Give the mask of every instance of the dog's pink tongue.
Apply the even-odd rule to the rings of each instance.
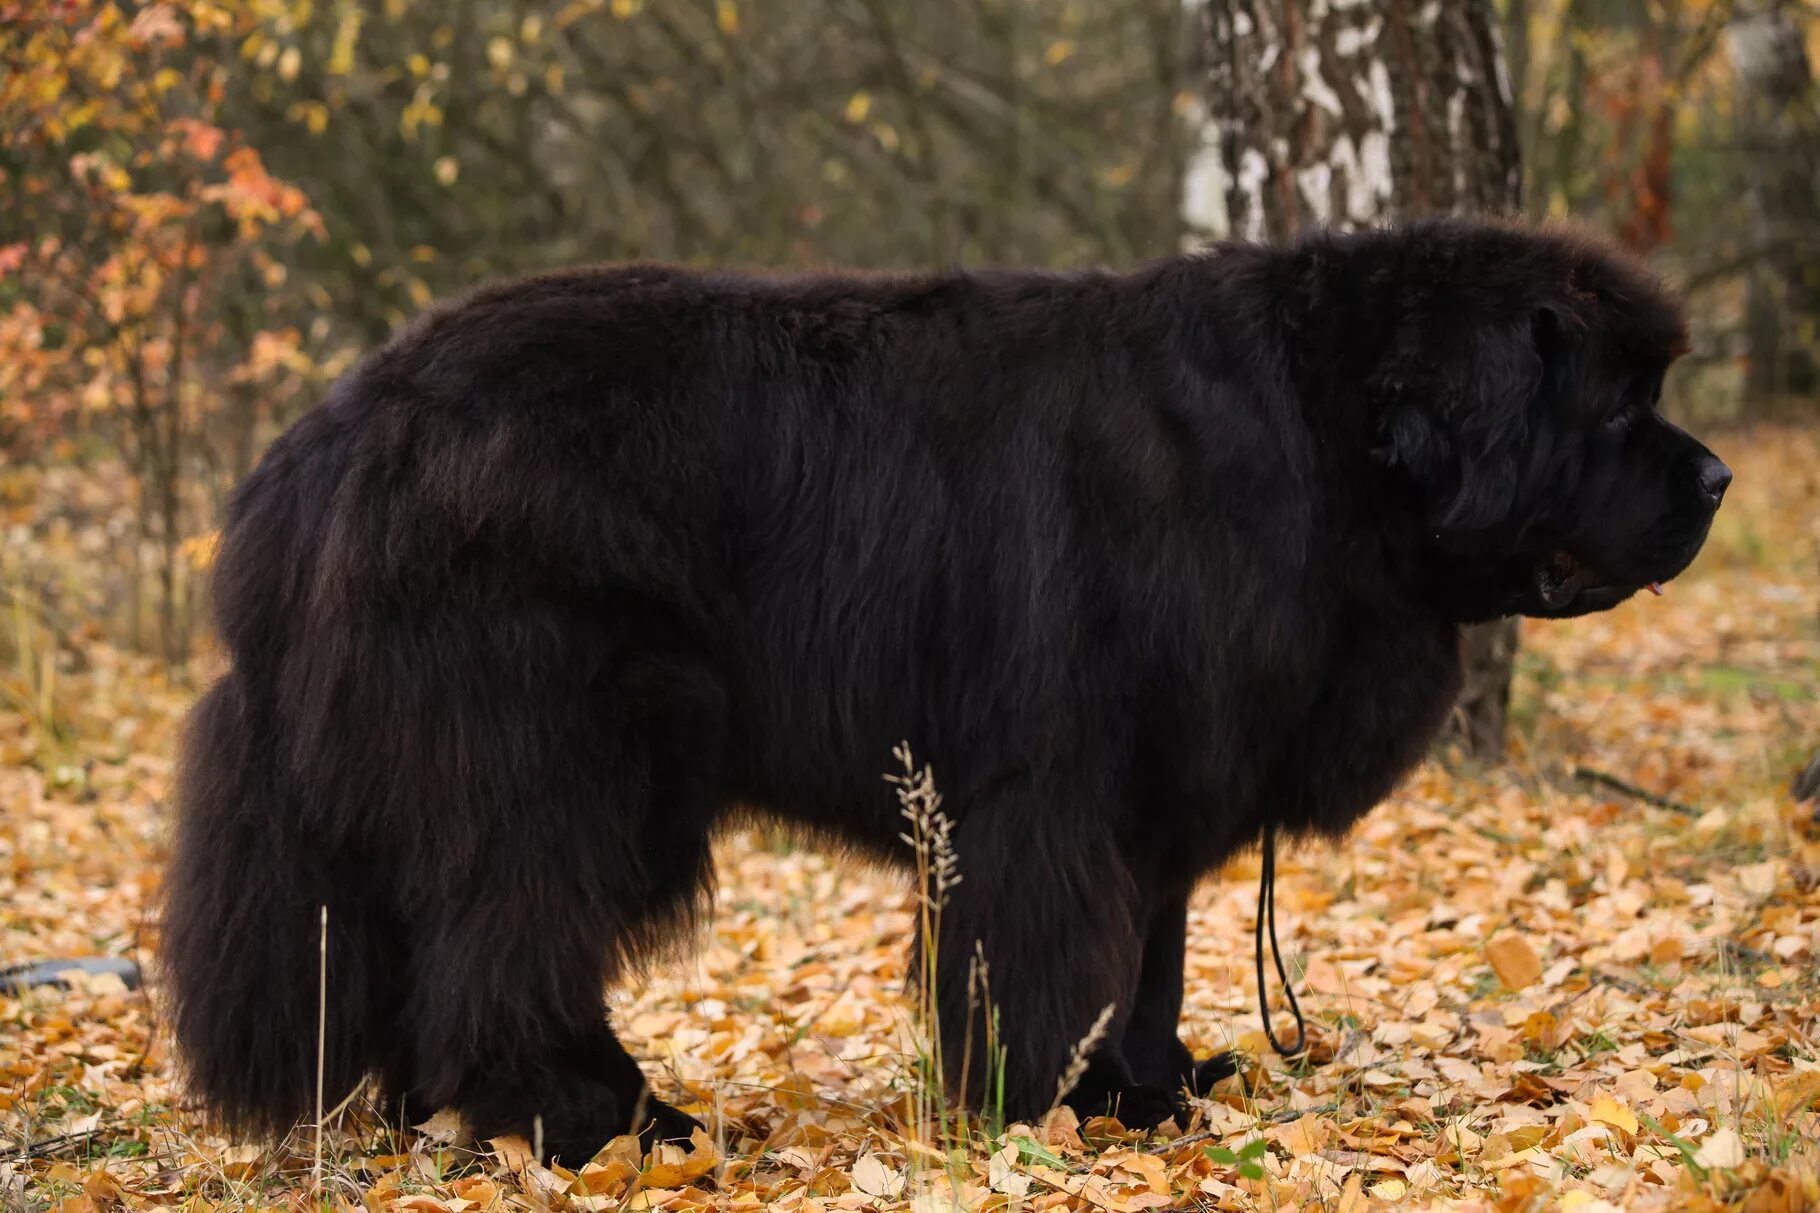
[[[1664,591],[1663,585],[1659,582],[1651,582],[1648,587],[1652,594],[1659,596],[1663,595]]]

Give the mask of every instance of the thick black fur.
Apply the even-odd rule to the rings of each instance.
[[[329,908],[327,1086],[334,1101],[371,1073],[415,1109],[455,1106],[481,1135],[543,1127],[548,1151],[575,1162],[630,1125],[671,1136],[692,1122],[649,1097],[603,1014],[603,987],[705,903],[711,830],[739,806],[778,815],[879,856],[902,858],[901,821],[881,774],[901,738],[936,767],[963,876],[944,917],[942,1025],[951,1043],[969,1031],[965,964],[981,942],[1009,1044],[1008,1112],[1040,1114],[1073,1045],[1108,1003],[1114,1028],[1071,1101],[1145,1124],[1166,1117],[1195,1066],[1178,1038],[1186,896],[1194,882],[1271,824],[1337,835],[1388,792],[1431,742],[1456,692],[1458,625],[1508,613],[1561,616],[1604,608],[1683,569],[1699,549],[1729,472],[1651,408],[1682,336],[1677,307],[1640,268],[1583,238],[1446,220],[1281,247],[1228,246],[1125,273],[758,277],[647,266],[580,270],[491,287],[430,315],[364,362],[274,446],[234,499],[215,581],[217,617],[233,667],[196,708],[185,737],[163,952],[173,1024],[197,1092],[232,1125],[281,1131],[311,1109],[315,1079],[319,906]]]

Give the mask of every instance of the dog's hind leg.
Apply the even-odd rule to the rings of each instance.
[[[716,810],[723,697],[701,667],[627,654],[637,647],[567,614],[523,620],[425,621],[412,625],[410,649],[432,663],[413,672],[392,722],[394,752],[413,760],[393,778],[404,801],[381,810],[419,824],[419,844],[402,848],[398,900],[408,924],[411,971],[399,1028],[410,1041],[409,1105],[421,1109],[454,1107],[476,1137],[518,1134],[575,1167],[615,1135],[634,1130],[649,1138],[686,1137],[696,1122],[658,1100],[607,1022],[604,987],[625,963],[689,918],[708,884],[708,827]]]

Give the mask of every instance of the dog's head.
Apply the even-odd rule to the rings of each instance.
[[[1380,439],[1376,454],[1419,515],[1430,590],[1452,616],[1464,622],[1511,614],[1562,618],[1603,609],[1681,574],[1700,550],[1732,474],[1710,450],[1656,412],[1665,371],[1686,343],[1676,301],[1638,263],[1584,238],[1491,224],[1439,220],[1382,235],[1369,271],[1393,300],[1380,330],[1387,343],[1368,380]]]

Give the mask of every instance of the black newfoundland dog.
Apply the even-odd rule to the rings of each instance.
[[[227,1123],[270,1132],[310,1114],[316,1085],[319,908],[327,907],[326,1082],[331,1103],[371,1074],[412,1109],[455,1107],[481,1136],[542,1128],[547,1151],[575,1163],[628,1128],[682,1136],[694,1122],[651,1097],[603,1012],[604,986],[705,903],[714,828],[741,809],[774,814],[877,856],[903,858],[897,806],[880,776],[903,738],[939,772],[963,877],[943,918],[943,1037],[971,1032],[965,968],[978,940],[995,979],[1011,1116],[1041,1114],[1074,1045],[1109,1003],[1117,1012],[1071,1103],[1154,1124],[1198,1076],[1177,1032],[1189,890],[1264,827],[1339,835],[1420,759],[1456,694],[1459,625],[1511,614],[1559,618],[1607,608],[1682,571],[1698,552],[1731,473],[1652,408],[1684,333],[1675,303],[1639,266],[1585,239],[1478,222],[1432,221],[1364,235],[1314,235],[1285,248],[1232,245],[1122,273],[760,277],[649,266],[580,270],[491,287],[429,315],[361,364],[272,448],[233,500],[216,576],[216,614],[233,667],[196,707],[185,738],[162,956],[174,1028],[197,1092]]]

